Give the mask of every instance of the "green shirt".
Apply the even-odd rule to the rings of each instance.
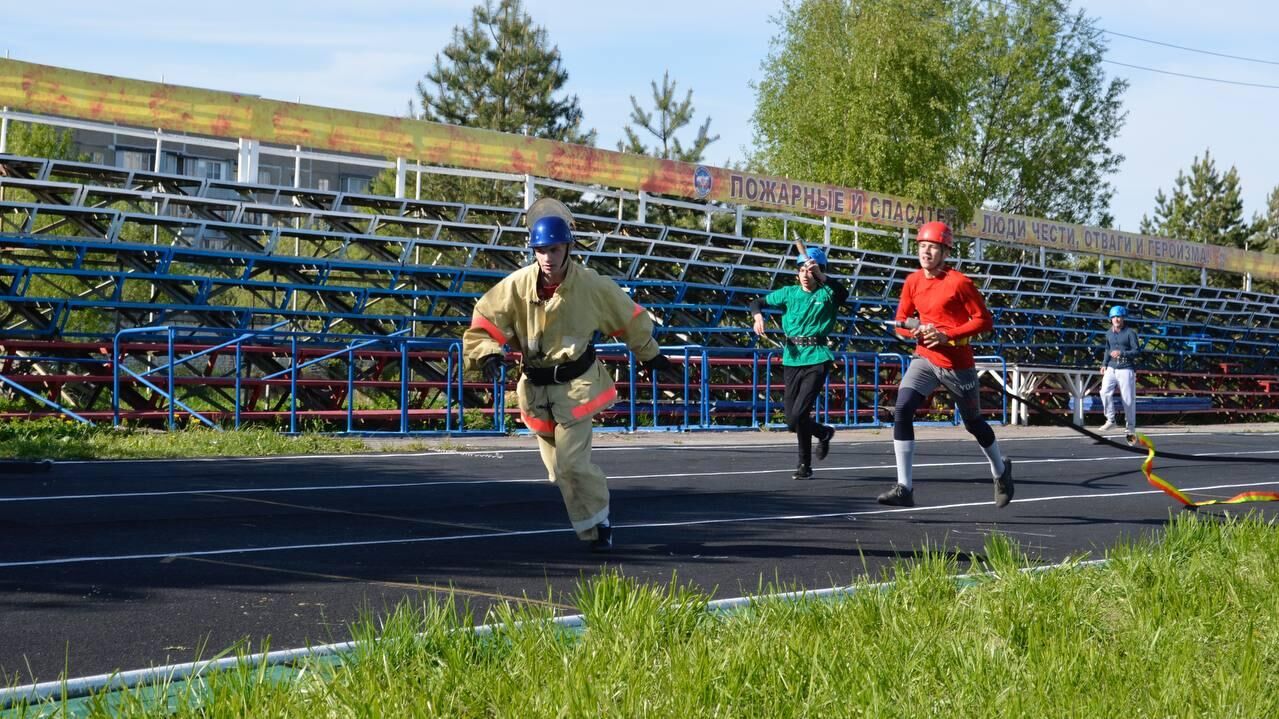
[[[784,308],[782,327],[787,337],[825,337],[834,331],[838,306],[847,299],[847,290],[841,286],[828,283],[809,293],[799,285],[791,285],[771,292],[764,299],[764,303],[770,306]],[[813,346],[795,346],[787,342],[784,347],[783,366],[807,366],[832,361],[834,356],[831,350],[823,343]]]

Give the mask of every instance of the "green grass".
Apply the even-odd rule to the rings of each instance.
[[[362,646],[343,662],[305,666],[289,681],[269,681],[263,668],[247,666],[212,677],[199,688],[176,687],[165,713],[137,694],[83,710],[90,716],[263,717],[1067,717],[1279,717],[1279,536],[1274,525],[1257,519],[1229,520],[1185,514],[1173,520],[1163,541],[1122,546],[1110,552],[1107,563],[1043,572],[1018,572],[1027,562],[1004,537],[989,540],[982,567],[992,574],[975,582],[955,582],[959,568],[954,555],[934,550],[912,565],[898,565],[887,588],[859,591],[842,600],[760,601],[747,610],[727,614],[706,612],[706,593],[674,581],[664,586],[644,585],[610,572],[585,582],[574,599],[588,626],[580,635],[546,623],[538,609],[500,607],[488,618],[499,626],[488,635],[466,631],[465,610],[448,600],[400,607],[383,618],[363,620],[353,629]]]
[[[0,457],[15,459],[124,459],[293,455],[360,452],[371,451],[360,438],[333,436],[312,432],[289,436],[271,428],[216,431],[199,426],[173,432],[136,428],[113,429],[108,426],[92,426],[66,419],[0,421]],[[396,446],[394,451],[419,451],[429,448],[421,443],[406,443]]]

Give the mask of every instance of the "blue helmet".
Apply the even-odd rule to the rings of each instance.
[[[561,217],[553,215],[547,215],[536,220],[529,229],[529,246],[536,249],[561,244],[571,243],[573,239],[571,229],[567,221]]]
[[[1125,307],[1116,305],[1110,308],[1108,315],[1110,318],[1119,317],[1126,317],[1128,313]]]
[[[821,267],[826,267],[828,259],[826,254],[821,248],[806,248],[806,254],[796,259],[797,264],[803,265],[810,259],[814,261]]]

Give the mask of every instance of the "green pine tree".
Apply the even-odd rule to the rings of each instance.
[[[1245,220],[1237,170],[1233,166],[1223,174],[1218,171],[1210,153],[1207,149],[1202,159],[1195,157],[1188,174],[1180,171],[1174,182],[1171,195],[1166,195],[1161,188],[1156,193],[1153,217],[1143,216],[1140,227],[1141,233],[1189,241],[1244,249],[1254,230]],[[1200,278],[1199,270],[1165,267],[1158,271],[1159,280],[1183,284],[1197,283]],[[1239,277],[1209,272],[1210,284],[1221,286],[1238,286]]]
[[[1277,186],[1267,196],[1266,207],[1264,213],[1255,213],[1252,225],[1252,233],[1248,240],[1247,249],[1272,254],[1279,254],[1279,186]],[[1279,280],[1256,280],[1252,285],[1255,290],[1279,295]]]
[[[568,77],[558,48],[550,43],[547,30],[535,24],[519,0],[487,0],[473,9],[469,27],[455,26],[451,42],[435,57],[434,66],[417,85],[417,112],[410,102],[410,114],[421,119],[474,128],[480,128],[593,146],[596,132],[582,129],[582,113],[577,96],[565,93]],[[520,204],[523,188],[507,182],[433,175],[423,178],[423,198],[507,206]],[[374,184],[374,192],[393,193],[394,173],[383,173]]]
[[[630,96],[632,108],[628,124],[623,128],[625,140],[617,142],[619,151],[690,163],[700,163],[708,146],[719,139],[718,135],[712,136],[708,133],[712,118],[707,118],[698,129],[689,146],[683,144],[677,134],[692,122],[695,111],[692,101],[692,89],[687,91],[681,101],[676,94],[677,83],[671,80],[668,72],[664,72],[660,89],[656,81],[651,82],[652,110],[643,109],[634,95]],[[701,227],[705,219],[700,215],[662,205],[651,205],[646,216],[648,222],[694,228]],[[649,139],[653,142],[651,147],[645,144]]]
[[[632,108],[629,124],[624,127],[625,141],[618,141],[617,146],[620,151],[691,163],[701,163],[707,146],[719,139],[719,135],[709,136],[710,117],[699,127],[690,147],[685,147],[676,135],[680,130],[691,123],[695,112],[692,102],[692,89],[688,90],[682,100],[676,98],[676,82],[669,79],[669,72],[664,72],[661,88],[654,80],[651,84],[653,108],[650,112],[642,108],[634,95],[630,96]],[[645,140],[636,131],[636,127],[651,136],[655,143],[651,148],[645,145]]]
[[[470,28],[454,27],[453,40],[435,59],[434,67],[417,86],[422,118],[444,123],[495,130],[593,146],[596,132],[581,129],[582,112],[576,95],[560,96],[568,79],[558,47],[550,45],[546,29],[535,25],[519,0],[487,0],[483,6],[474,7]]]

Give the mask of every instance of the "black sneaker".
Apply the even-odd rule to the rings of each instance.
[[[913,490],[906,487],[900,484],[895,484],[891,489],[879,495],[877,501],[881,504],[904,507],[914,507],[913,494]]]
[[[1007,505],[1012,499],[1014,495],[1014,485],[1010,459],[1004,459],[1005,467],[1003,472],[999,477],[994,480],[994,495],[996,507],[1001,508]]]
[[[830,447],[830,443],[836,431],[831,427],[825,437],[819,439],[814,455],[816,460],[824,460],[828,455]]]
[[[792,480],[804,480],[809,479],[814,475],[810,465],[801,463],[797,467],[796,471],[792,475]]]
[[[593,552],[609,552],[613,547],[613,534],[611,525],[596,525],[597,538],[590,542],[590,550]]]

